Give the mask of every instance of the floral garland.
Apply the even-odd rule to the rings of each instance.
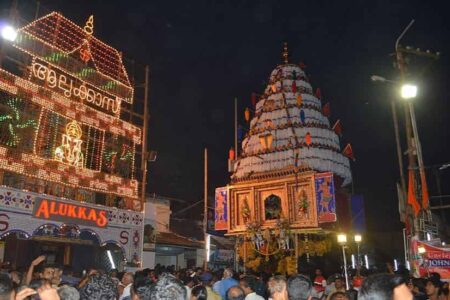
[[[331,240],[327,239],[320,241],[315,241],[310,239],[306,240],[299,240],[298,245],[298,252],[299,256],[302,256],[303,254],[307,254],[311,256],[318,256],[320,257],[327,253],[331,251],[332,245]]]

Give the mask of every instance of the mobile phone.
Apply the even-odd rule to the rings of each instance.
[[[82,272],[82,276],[85,276],[87,272],[88,271],[84,270]]]

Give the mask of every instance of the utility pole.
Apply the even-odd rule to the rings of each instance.
[[[147,146],[147,138],[148,122],[149,118],[148,113],[148,105],[149,79],[150,73],[148,64],[145,67],[144,97],[144,114],[143,119],[142,138],[142,142],[141,165],[141,169],[143,173],[142,178],[142,187],[141,204],[141,208],[144,209],[145,200],[146,194],[147,172],[148,157]]]
[[[407,141],[408,167],[408,172],[413,172],[416,168],[416,158],[414,154],[417,156],[417,160],[422,187],[426,186],[425,168],[424,165],[422,151],[417,126],[414,109],[413,102],[408,100],[404,107],[405,113],[405,128]],[[415,20],[412,20],[395,42],[396,59],[397,65],[400,75],[401,82],[404,83],[406,78],[406,63],[404,58],[404,54],[426,57],[434,59],[439,59],[439,52],[435,53],[430,52],[429,50],[423,51],[418,48],[414,49],[411,47],[402,47],[399,43],[402,38],[413,24]],[[428,205],[428,194],[422,196],[422,207],[427,215],[429,214]],[[417,232],[417,221],[414,217],[414,232]]]
[[[417,236],[419,232],[424,231],[426,221],[431,221],[431,215],[428,204],[428,194],[425,173],[421,148],[415,116],[413,104],[411,100],[404,103],[405,123],[405,129],[407,141],[408,171],[409,185],[408,190],[413,192],[415,197],[416,190],[414,185],[414,181],[416,161],[414,154],[416,154],[419,165],[419,170],[422,189],[420,199],[421,213],[419,221],[416,216],[416,211],[411,211],[410,205],[405,205],[405,209],[406,213],[405,220],[411,220],[412,225],[409,229],[411,236]],[[424,52],[419,49],[414,50],[410,47],[403,48],[400,44],[400,41],[415,21],[412,20],[397,39],[395,45],[396,65],[400,73],[400,80],[404,85],[406,77],[406,63],[404,58],[404,54],[437,58],[439,57],[439,53],[434,54],[428,50]],[[414,251],[409,246],[409,238],[404,232],[405,261],[408,262],[411,256],[408,253],[415,255]],[[406,188],[402,191],[406,196]],[[395,105],[392,105],[393,109],[395,109]]]
[[[204,266],[204,270],[206,271],[208,267],[209,253],[209,236],[207,232],[207,225],[208,195],[208,152],[206,147],[204,150],[204,218],[203,222],[204,228],[204,239],[205,247]]]

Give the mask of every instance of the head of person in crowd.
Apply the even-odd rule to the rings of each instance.
[[[157,275],[155,270],[154,269],[150,269],[148,275],[149,278],[154,282],[158,281],[157,280]]]
[[[64,300],[78,300],[80,299],[80,295],[77,289],[68,285],[64,285],[60,287],[59,287],[57,291],[60,298]]]
[[[345,288],[345,282],[343,278],[340,274],[339,274],[334,277],[334,285],[337,291],[338,290],[344,288]]]
[[[7,274],[1,274],[0,272],[0,300],[14,300],[15,296],[15,293],[12,280],[10,278]]]
[[[410,289],[414,296],[426,295],[425,286],[426,283],[424,279],[420,278],[413,278],[410,280],[412,287]],[[407,286],[410,287],[410,285]]]
[[[289,300],[309,300],[311,299],[312,291],[312,283],[310,279],[304,275],[294,275],[289,278],[287,282],[287,286],[288,296]]]
[[[90,276],[88,282],[84,286],[80,288],[79,293],[80,291],[80,300],[109,299],[113,299],[118,298],[116,285],[110,277],[105,274],[95,274]]]
[[[346,293],[338,291],[339,292],[336,292],[331,295],[330,296],[329,300],[349,300],[349,298]]]
[[[435,272],[431,272],[429,275],[429,278],[433,279],[433,280],[441,282],[441,275],[439,273]]]
[[[196,273],[190,273],[192,274],[187,274],[184,276],[182,282],[183,280],[184,285],[190,288],[192,288],[199,283],[196,277],[191,275]]]
[[[201,285],[198,285],[194,287],[191,292],[191,296],[190,300],[207,300],[207,292],[205,287]]]
[[[253,293],[256,291],[257,278],[254,276],[245,276],[241,278],[239,284],[242,289],[246,295]]]
[[[199,279],[202,284],[202,285],[211,287],[212,285],[213,274],[207,271],[205,272],[203,272],[199,277]]]
[[[412,300],[413,296],[407,286],[405,281],[403,277],[398,275],[388,274],[382,273],[384,274],[378,274],[372,275],[366,278],[363,283],[359,291],[358,296],[358,300],[374,300],[379,299],[408,300]]]
[[[269,293],[272,299],[275,300],[283,300],[288,299],[287,286],[286,280],[284,276],[278,275],[271,277],[269,281],[268,282],[268,287]]]
[[[109,273],[109,276],[112,278],[117,278],[118,276],[118,270],[116,269],[111,269]]]
[[[199,267],[198,266],[195,270],[195,276],[200,276],[203,272],[203,268]]]
[[[150,299],[151,293],[151,287],[153,283],[153,282],[150,278],[143,276],[137,276],[136,274],[131,291],[131,296],[132,300],[145,300]]]
[[[121,281],[124,286],[127,286],[133,283],[134,277],[132,272],[126,272],[122,277],[122,281]]]
[[[426,283],[425,288],[427,297],[431,299],[437,298],[440,293],[440,291],[442,284],[439,277],[434,276],[432,276],[426,280]]]
[[[322,270],[320,268],[316,268],[315,271],[315,276],[323,276]]]
[[[158,300],[162,299],[181,300],[186,300],[186,290],[181,281],[180,281],[170,274],[164,273],[159,278],[157,282],[151,286],[150,292],[151,296],[148,300]]]
[[[242,288],[238,286],[234,286],[230,288],[229,288],[226,294],[227,300],[244,300],[245,298],[245,294]]]
[[[233,270],[230,268],[226,268],[223,272],[223,279],[230,278],[232,278],[234,274]]]
[[[38,274],[38,278],[47,280],[51,282],[52,282],[54,276],[55,270],[53,266],[48,264],[41,264],[37,266],[35,270]]]

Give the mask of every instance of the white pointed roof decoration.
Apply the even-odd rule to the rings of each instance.
[[[320,172],[332,172],[337,176],[343,179],[343,185],[349,184],[352,179],[350,168],[349,159],[342,154],[338,135],[333,130],[327,117],[323,116],[321,100],[316,97],[307,77],[301,67],[287,62],[287,47],[285,45],[284,64],[277,66],[271,73],[269,83],[256,105],[254,117],[250,122],[249,131],[243,141],[240,156],[236,162],[232,179],[235,181],[255,178],[268,173],[282,173],[297,172],[301,170],[314,170]]]

